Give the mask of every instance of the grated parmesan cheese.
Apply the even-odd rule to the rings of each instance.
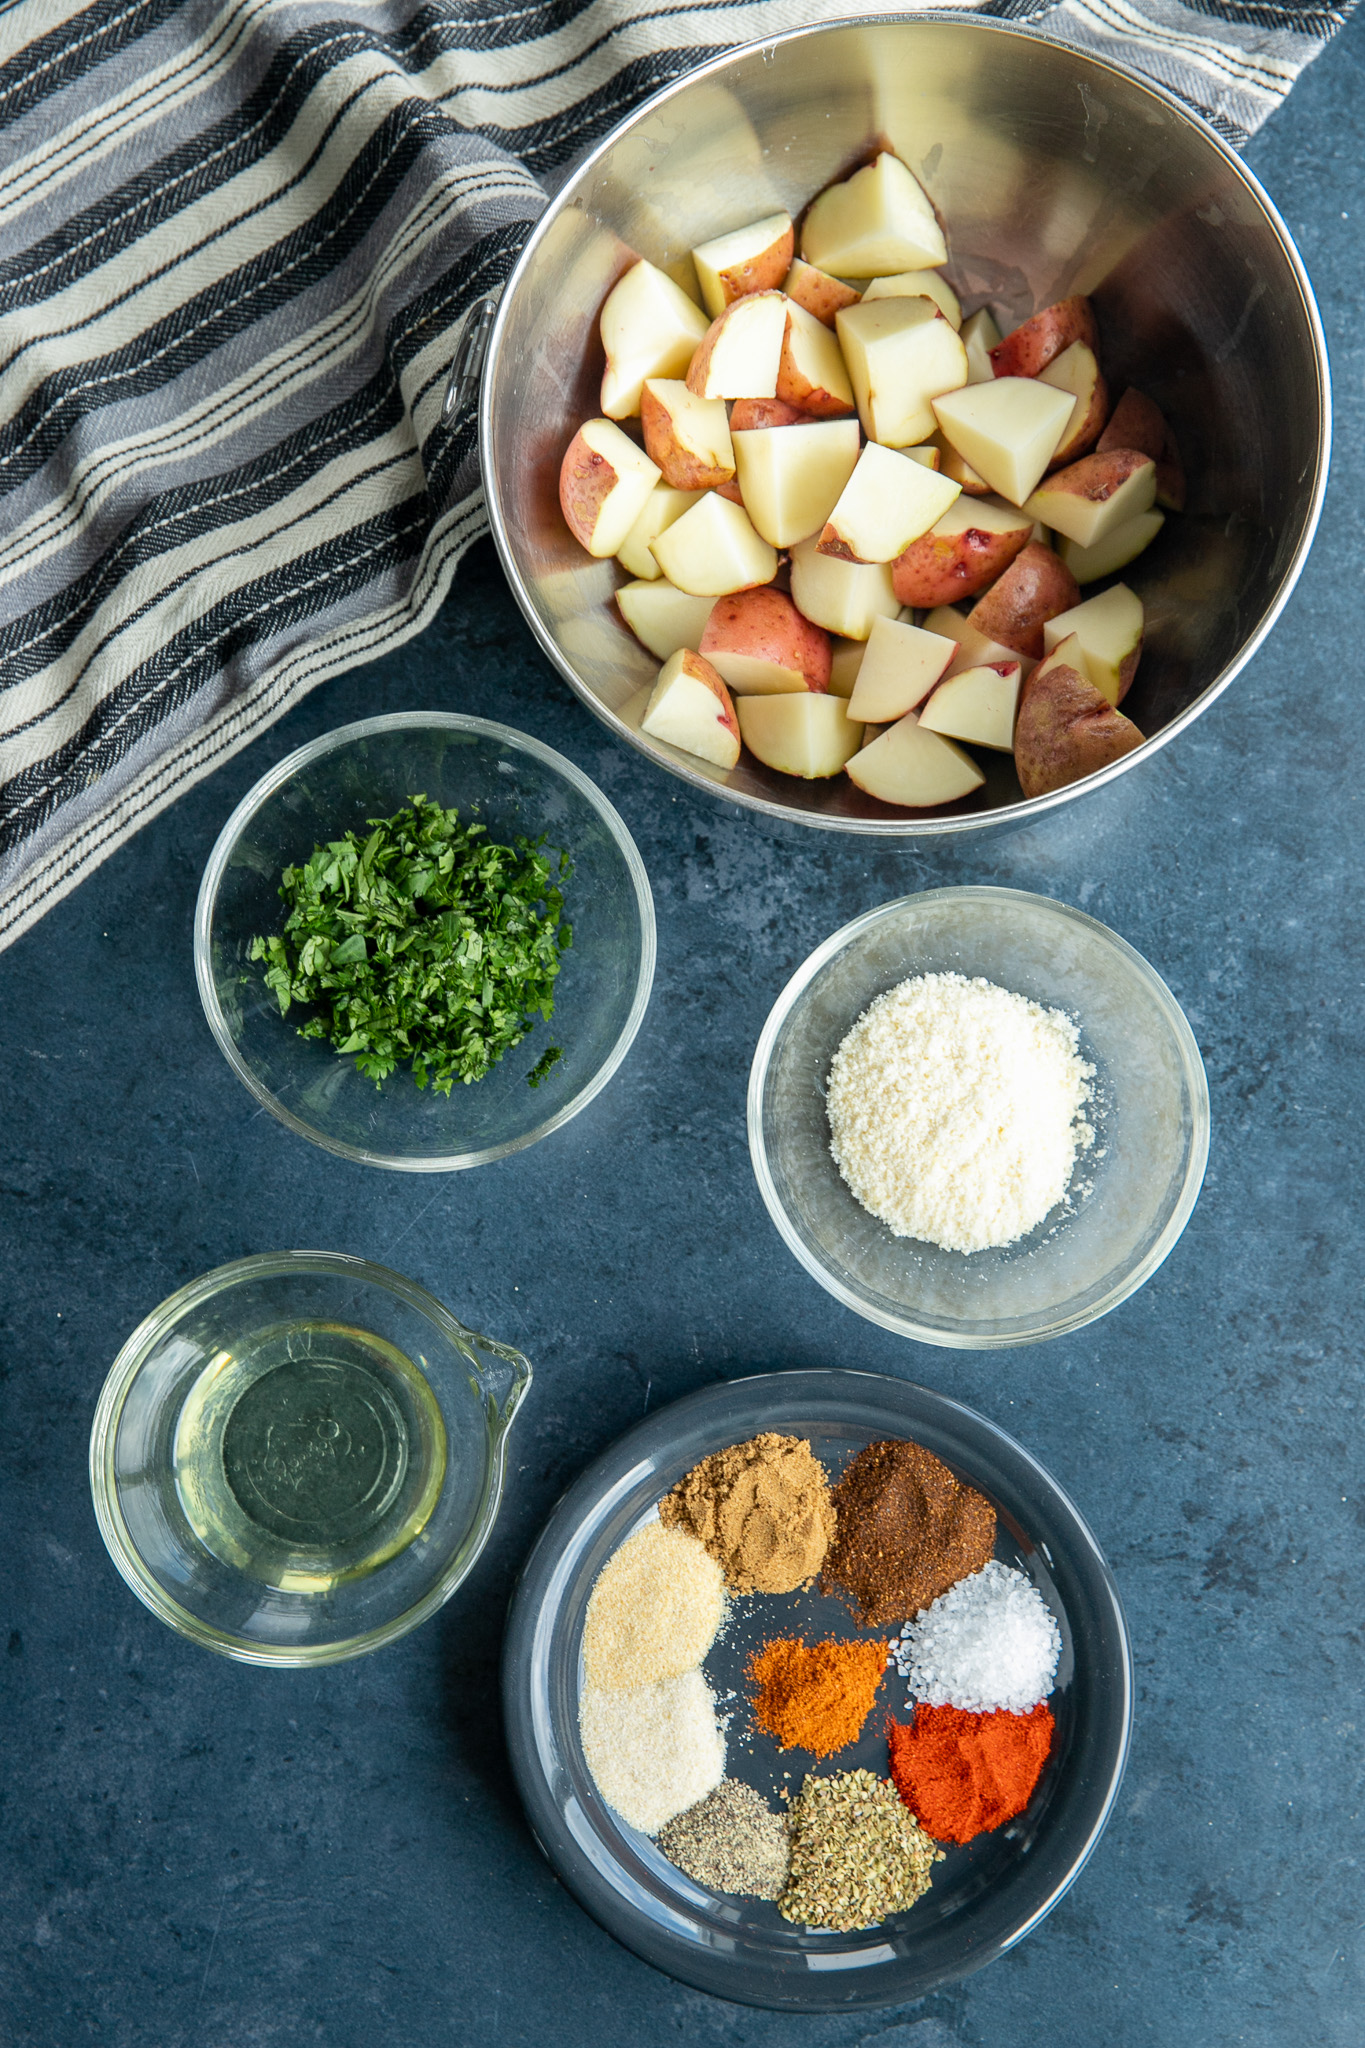
[[[827,1094],[832,1156],[855,1198],[894,1233],[967,1254],[1014,1243],[1036,1227],[1065,1196],[1078,1151],[1091,1147],[1095,1135],[1084,1114],[1094,1070],[1078,1054],[1078,1027],[1067,1015],[988,982],[952,973],[932,973],[907,979],[874,1001],[845,1036],[831,1063]]]

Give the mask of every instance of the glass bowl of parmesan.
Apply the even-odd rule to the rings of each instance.
[[[776,1001],[755,1050],[748,1095],[749,1144],[760,1191],[787,1246],[829,1293],[874,1322],[921,1342],[977,1350],[1057,1338],[1107,1313],[1134,1292],[1166,1258],[1186,1225],[1201,1188],[1209,1144],[1209,1091],[1197,1043],[1176,998],[1140,954],[1097,920],[1049,898],[992,886],[929,890],[879,907],[835,932],[798,970]]]

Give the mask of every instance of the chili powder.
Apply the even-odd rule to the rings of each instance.
[[[836,1533],[825,1562],[821,1589],[842,1592],[862,1626],[877,1627],[911,1618],[963,1578],[979,1570],[994,1554],[996,1511],[981,1493],[961,1483],[941,1460],[925,1448],[909,1440],[886,1440],[872,1443],[851,1460],[832,1496],[836,1514]]]

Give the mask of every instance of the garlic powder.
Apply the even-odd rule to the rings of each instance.
[[[1078,1053],[1079,1028],[1067,1015],[988,982],[952,973],[931,973],[907,979],[874,1001],[845,1036],[831,1063],[827,1093],[832,1155],[854,1197],[895,1234],[966,1253],[1013,1244],[1037,1226],[1066,1195],[1078,1151],[1091,1147],[1095,1135],[1084,1114],[1094,1070]]]

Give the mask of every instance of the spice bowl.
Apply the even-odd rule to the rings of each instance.
[[[362,1163],[409,1171],[448,1171],[485,1164],[539,1141],[583,1110],[609,1081],[629,1050],[648,1004],[655,962],[655,919],[647,873],[623,820],[596,786],[564,757],[530,736],[487,720],[458,714],[415,712],[380,716],[333,730],[286,757],[257,782],[227,820],[207,864],[196,908],[194,954],[200,996],[212,1033],[233,1070],[259,1103],[293,1131],[327,1150]],[[573,943],[561,954],[552,1013],[482,1079],[440,1095],[400,1068],[378,1086],[324,1041],[299,1037],[300,1011],[282,1015],[251,941],[281,930],[286,912],[278,892],[283,868],[306,861],[314,848],[394,814],[417,793],[484,825],[492,842],[524,835],[567,853],[573,866],[563,888]],[[526,1077],[552,1043],[563,1054],[534,1089]]]
[[[188,1283],[145,1318],[120,1350],[100,1396],[90,1439],[90,1479],[100,1532],[122,1577],[151,1611],[188,1640],[256,1666],[312,1666],[347,1660],[395,1640],[436,1612],[470,1573],[492,1530],[502,1495],[508,1434],[532,1379],[523,1354],[465,1328],[434,1296],[390,1269],[342,1253],[290,1251],[241,1259]]]
[[[1056,1338],[1110,1311],[1142,1285],[1170,1253],[1191,1215],[1202,1184],[1209,1143],[1209,1091],[1198,1047],[1175,997],[1141,955],[1108,928],[1080,911],[1036,895],[991,886],[933,890],[882,905],[835,932],[798,970],[776,1001],[755,1049],[748,1094],[748,1130],[754,1172],[771,1217],[795,1258],[835,1297],[875,1323],[921,1342],[977,1350]],[[1091,1149],[1079,1153],[1067,1197],[1027,1236],[1007,1247],[965,1254],[894,1234],[856,1201],[831,1157],[825,1086],[833,1054],[870,1002],[908,977],[933,972],[978,977],[1069,1015],[1079,1028],[1079,1052],[1095,1071],[1086,1116],[1096,1135]]]
[[[1064,1895],[1096,1845],[1117,1796],[1128,1749],[1133,1691],[1131,1652],[1118,1592],[1093,1536],[1064,1492],[1021,1446],[983,1417],[933,1391],[873,1374],[824,1370],[775,1373],[710,1386],[648,1417],[601,1454],[558,1504],[525,1565],[509,1615],[502,1674],[505,1727],[513,1769],[534,1836],[570,1892],[610,1933],[653,1965],[705,1992],[764,2007],[806,2012],[902,2003],[976,1971],[1022,1939]],[[765,1431],[808,1440],[832,1480],[869,1442],[911,1437],[986,1496],[997,1512],[996,1558],[1026,1574],[1054,1615],[1063,1643],[1049,1705],[1056,1719],[1052,1752],[1027,1808],[1013,1821],[963,1847],[948,1846],[927,1891],[909,1911],[852,1934],[789,1924],[770,1902],[712,1891],[690,1879],[604,1802],[585,1760],[578,1720],[586,1607],[603,1565],[653,1516],[658,1499],[706,1456]],[[863,1636],[842,1601],[812,1590],[735,1599],[702,1669],[723,1715],[728,1714],[726,1775],[752,1785],[772,1808],[799,1790],[806,1773],[862,1768],[886,1776],[885,1712],[906,1719],[906,1682],[888,1670],[858,1744],[821,1764],[799,1749],[780,1750],[761,1729],[742,1734],[747,1659],[767,1636]]]

